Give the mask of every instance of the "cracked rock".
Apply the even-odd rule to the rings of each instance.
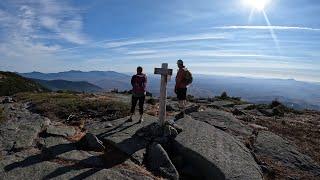
[[[155,171],[161,175],[165,178],[177,180],[179,179],[179,174],[175,167],[171,161],[167,153],[160,144],[156,143],[153,143],[148,149],[148,164],[151,170]]]

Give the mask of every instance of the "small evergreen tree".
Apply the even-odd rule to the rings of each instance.
[[[228,97],[227,93],[225,91],[221,94],[220,98],[221,96],[221,99],[227,99]]]

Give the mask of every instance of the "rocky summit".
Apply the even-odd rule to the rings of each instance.
[[[214,98],[190,99],[184,117],[178,118],[179,111],[176,99],[168,99],[167,110],[167,121],[163,127],[158,124],[158,101],[147,99],[146,112],[143,123],[138,122],[138,116],[133,116],[133,122],[129,121],[127,105],[131,95],[118,93],[82,94],[71,94],[45,93],[19,94],[12,97],[1,97],[0,112],[0,179],[126,179],[130,180],[151,179],[228,179],[232,180],[289,179],[319,179],[320,175],[319,134],[320,113],[313,111],[296,111],[278,104],[277,107],[247,103],[238,99],[223,99],[218,97]]]

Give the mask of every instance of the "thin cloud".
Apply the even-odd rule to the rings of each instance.
[[[143,54],[141,55],[148,54],[152,54],[158,52],[155,50],[135,50],[131,51],[127,51],[127,53],[125,54],[130,55],[140,55]]]
[[[316,31],[320,31],[320,29],[316,28],[307,27],[291,26],[222,26],[220,27],[213,27],[213,29],[246,29],[263,30],[269,30],[270,28],[274,30],[299,30]]]
[[[189,58],[193,57],[197,57],[216,58],[218,57],[223,58],[249,58],[270,59],[286,59],[291,58],[293,57],[281,56],[277,56],[265,54],[261,54],[245,52],[222,51],[204,50],[191,50],[193,51],[187,50],[182,50],[184,51],[178,50],[167,50],[163,51],[155,51],[154,53],[142,54],[144,53],[138,54],[123,53],[127,55],[125,57],[128,59],[155,59],[162,58],[166,57],[166,58],[170,57],[172,58],[185,57],[189,57]]]
[[[46,0],[42,1],[30,0],[32,1],[21,2],[9,1],[7,2],[8,6],[7,9],[0,9],[0,28],[2,28],[6,34],[7,37],[14,36],[26,37],[30,38],[30,41],[34,41],[46,39],[51,39],[51,37],[55,37],[54,40],[65,41],[74,44],[82,45],[89,42],[89,38],[82,32],[83,28],[83,21],[80,15],[80,10],[75,9],[67,3],[63,1],[48,1]],[[42,39],[37,39],[38,35],[41,35]],[[10,13],[11,11],[16,13]],[[10,39],[6,40],[10,42]]]
[[[188,41],[207,40],[213,40],[226,39],[226,36],[221,34],[198,34],[194,35],[188,35],[172,37],[157,38],[147,39],[137,39],[121,41],[117,41],[109,42],[104,44],[103,47],[108,48],[114,48],[126,46],[143,44],[160,43],[178,42],[181,41]]]

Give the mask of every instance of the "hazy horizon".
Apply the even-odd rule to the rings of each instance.
[[[231,77],[240,78],[254,79],[269,80],[293,80],[299,82],[309,83],[316,84],[320,84],[320,82],[316,81],[307,81],[299,80],[291,78],[280,78],[264,77],[250,76],[232,75],[228,75],[222,74],[224,75],[214,74],[205,74],[193,73],[194,76],[195,74],[195,79],[197,76],[206,77],[204,76],[211,77],[222,77],[233,78]],[[104,70],[106,71],[100,70],[96,70],[84,71],[80,70],[70,69],[71,70],[52,72],[47,72],[35,71],[17,72],[16,73],[24,74],[33,73],[41,73],[45,74],[58,73],[68,72],[72,71],[91,72],[95,71],[102,72],[110,71],[123,74],[130,75],[128,76],[135,74],[135,70],[134,68],[132,72],[124,72],[112,70]],[[157,77],[159,75],[157,75],[152,72],[143,72],[145,73],[149,76],[153,76]],[[174,68],[173,67],[174,71],[173,70],[173,75],[174,77],[176,73]],[[159,77],[160,79],[160,76]]]
[[[102,1],[88,2],[72,0],[64,1],[45,0],[41,1],[31,0],[5,0],[0,2],[0,52],[2,56],[0,63],[0,70],[20,72],[60,72],[74,69],[84,71],[98,70],[100,71],[133,72],[138,65],[142,65],[147,73],[153,73],[153,68],[161,66],[161,62],[167,62],[171,68],[176,69],[176,60],[182,58],[188,67],[194,74],[200,74],[271,79],[294,79],[298,81],[313,82],[320,82],[320,22],[318,18],[320,14],[320,1],[314,0],[307,1],[299,0],[259,0],[260,4],[245,3],[249,0],[232,0],[228,1],[208,0],[184,0],[152,2],[146,0],[136,1]]]

